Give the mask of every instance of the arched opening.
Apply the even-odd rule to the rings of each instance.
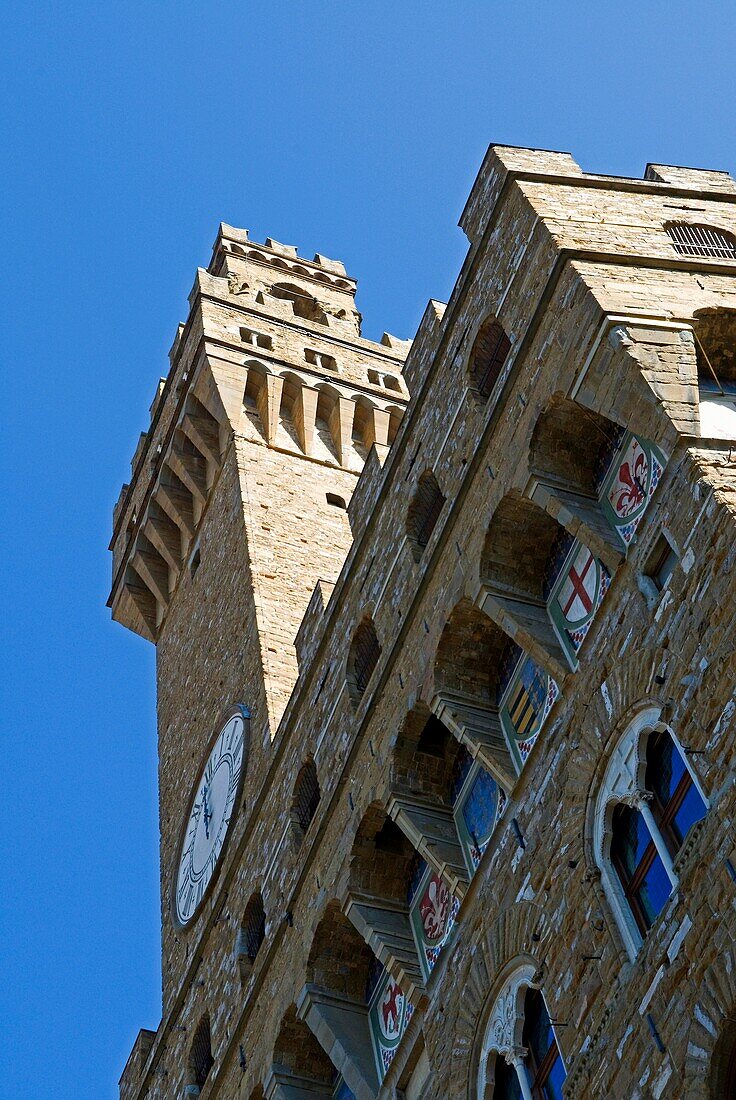
[[[293,310],[295,316],[324,325],[328,323],[327,315],[315,298],[298,285],[287,283],[277,283],[271,287],[269,293],[276,298],[291,302]]]
[[[373,965],[373,955],[334,900],[328,904],[315,932],[306,968],[306,984],[300,998],[299,1013],[313,1032],[328,1039],[331,1055],[340,1067],[342,1079],[335,1087],[336,1096],[342,1100],[353,1095],[353,1091],[375,1095],[379,1085],[366,997]]]
[[[348,657],[347,672],[348,689],[352,702],[357,705],[365,693],[381,654],[381,649],[373,622],[368,616],[359,625],[353,637]]]
[[[296,1006],[292,1005],[284,1015],[274,1047],[271,1073],[276,1082],[290,1091],[278,1095],[298,1095],[317,1093],[324,1096],[328,1087],[330,1096],[338,1081],[338,1074],[331,1061],[305,1022],[297,1017]]]
[[[666,463],[664,455],[652,443],[569,399],[557,395],[538,419],[530,444],[529,461],[530,472],[540,481],[533,494],[533,499],[548,510],[550,497],[556,502],[555,514],[562,507],[591,532],[605,538],[607,525],[618,537],[614,544],[621,549],[628,546],[660,480]]]
[[[562,1100],[566,1072],[543,993],[537,985],[538,976],[532,964],[524,963],[509,976],[493,1003],[486,1027],[480,1054],[477,1095],[480,1100]]]
[[[241,979],[245,980],[249,977],[261,946],[265,938],[266,919],[262,895],[257,891],[251,897],[246,906],[238,935],[237,958]]]
[[[644,938],[667,903],[678,882],[675,861],[690,831],[707,813],[707,801],[689,762],[671,730],[660,722],[658,709],[650,707],[640,713],[623,734],[613,752],[596,798],[594,828],[594,849],[604,888],[616,917],[630,956],[634,958]]]
[[[205,1015],[200,1021],[195,1032],[189,1052],[189,1084],[199,1090],[203,1088],[214,1062],[212,1053],[210,1025],[209,1018]]]
[[[292,819],[300,830],[302,835],[305,833],[314,817],[320,802],[320,790],[316,766],[311,759],[304,763],[299,772],[295,785],[291,809]]]
[[[528,498],[512,493],[503,499],[493,515],[481,558],[481,576],[485,587],[484,610],[499,623],[509,621],[514,624],[513,634],[518,642],[537,662],[554,671],[558,679],[570,668],[577,668],[578,653],[610,585],[611,573],[585,543],[574,537],[547,512]]]
[[[699,404],[701,435],[708,438],[736,439],[736,309],[715,308],[700,311],[694,315],[694,329],[698,375]]]
[[[475,338],[468,362],[468,370],[471,384],[482,401],[488,400],[502,371],[511,348],[511,343],[500,323],[493,318],[488,318],[483,324]]]
[[[700,223],[670,222],[664,226],[676,252],[681,255],[693,257],[736,260],[736,237],[730,232],[721,228]]]
[[[445,502],[445,498],[432,471],[427,469],[419,479],[407,513],[407,535],[415,560],[419,561],[429,541]]]

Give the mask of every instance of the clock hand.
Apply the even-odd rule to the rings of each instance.
[[[205,786],[203,790],[203,814],[205,826],[206,838],[209,839],[209,821],[211,820],[212,814],[208,809],[207,802],[207,787]]]

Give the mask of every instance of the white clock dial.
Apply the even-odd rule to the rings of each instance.
[[[182,840],[175,887],[174,906],[176,917],[181,925],[187,924],[199,906],[216,867],[225,842],[239,790],[243,763],[247,711],[242,707],[227,720],[214,745],[202,771]]]

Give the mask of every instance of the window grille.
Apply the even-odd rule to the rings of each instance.
[[[359,627],[355,634],[351,648],[351,660],[352,686],[354,690],[354,694],[358,699],[363,695],[380,656],[380,648],[374,626],[370,620],[366,620]]]
[[[665,227],[676,251],[681,255],[725,259],[736,259],[736,238],[733,234],[718,228],[701,224],[681,223],[671,223]]]
[[[192,1043],[190,1058],[191,1071],[195,1085],[201,1089],[204,1085],[210,1070],[214,1062],[211,1049],[211,1040],[209,1022],[206,1016],[199,1024]]]
[[[511,348],[511,342],[498,321],[486,321],[481,328],[475,340],[471,353],[469,367],[472,382],[483,400],[488,400]]]
[[[259,893],[251,898],[246,908],[241,929],[241,945],[244,953],[250,961],[254,961],[265,936],[265,915],[262,898]]]
[[[312,761],[308,761],[301,769],[297,778],[294,795],[294,814],[301,828],[306,831],[316,812],[320,799],[320,791],[316,768]]]
[[[415,495],[409,508],[407,519],[407,532],[420,555],[422,550],[426,547],[441,512],[445,499],[434,476],[430,470],[423,474],[418,483]]]

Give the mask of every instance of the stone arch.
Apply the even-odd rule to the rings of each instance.
[[[188,1077],[190,1085],[197,1089],[197,1093],[203,1088],[214,1063],[209,1016],[205,1013],[199,1021],[189,1048],[188,1063]]]
[[[330,1059],[305,1022],[298,1018],[296,1006],[292,1004],[283,1016],[278,1034],[274,1045],[272,1065],[268,1085],[291,1089],[302,1089],[316,1096],[330,1097],[337,1077],[337,1072]],[[293,1094],[291,1090],[274,1094],[285,1099]]]
[[[388,444],[391,445],[396,438],[404,416],[405,410],[403,407],[392,405],[386,406],[386,411],[389,415]]]
[[[463,999],[453,1025],[452,1046],[454,1056],[451,1065],[448,1095],[476,1100],[475,1088],[485,1023],[485,1014],[489,1012],[506,976],[520,963],[525,962],[538,968],[547,951],[547,944],[552,932],[551,924],[543,910],[534,902],[520,901],[498,915],[479,940],[477,949],[462,973],[449,970],[445,979],[463,987]]]
[[[590,496],[597,495],[597,483],[607,454],[620,443],[624,429],[610,420],[561,394],[553,397],[537,420],[530,442],[529,453],[529,468],[532,473],[565,488]]]
[[[275,298],[291,302],[293,310],[295,316],[325,325],[328,323],[327,316],[324,310],[317,300],[299,285],[290,283],[276,283],[270,287],[269,292]]]
[[[461,695],[476,699],[482,703],[496,704],[500,665],[508,642],[506,635],[479,610],[469,599],[463,598],[453,609],[443,630],[436,652],[434,666],[434,691]]]
[[[255,891],[248,900],[243,915],[238,933],[236,948],[236,955],[241,981],[246,982],[251,974],[258,954],[265,939],[266,927],[266,917],[262,895],[259,891]]]
[[[339,902],[333,899],[327,904],[314,932],[306,969],[306,983],[322,990],[364,1002],[372,956],[372,952],[343,913]]]
[[[377,405],[362,395],[354,399],[355,409],[352,428],[352,437],[353,443],[360,457],[365,461],[368,451],[376,439],[375,421]]]
[[[419,561],[430,539],[445,502],[445,497],[432,470],[427,468],[419,477],[407,512],[406,527],[407,535],[415,561]]]
[[[399,828],[389,816],[380,802],[374,802],[366,811],[354,839],[350,862],[349,889],[352,896],[372,896],[401,905],[406,903],[406,892],[411,864],[415,854],[412,846]]]
[[[526,497],[514,492],[506,495],[493,513],[482,552],[480,566],[480,579],[498,591],[540,602],[546,598],[545,585],[547,567],[556,545],[564,530],[552,517]]]
[[[698,383],[700,431],[703,436],[730,439],[736,438],[736,310],[727,308],[708,308],[696,312],[693,317]]]
[[[725,1095],[725,1086],[729,1060],[736,1044],[736,952],[732,947],[728,947],[706,970],[699,987],[696,1011],[688,1032],[686,1053],[683,1069],[683,1100],[716,1100]]]
[[[381,648],[373,621],[369,616],[365,616],[354,633],[348,656],[347,667],[347,679],[349,695],[354,706],[358,705],[366,690],[381,655]]]
[[[444,724],[434,715],[426,704],[419,702],[406,717],[398,733],[391,760],[391,789],[436,800],[448,807],[452,804],[452,783],[456,762],[462,748]]]
[[[475,337],[468,360],[468,374],[471,385],[481,401],[485,402],[489,399],[502,372],[511,348],[511,343],[508,336],[499,321],[494,317],[488,317],[482,323]]]

